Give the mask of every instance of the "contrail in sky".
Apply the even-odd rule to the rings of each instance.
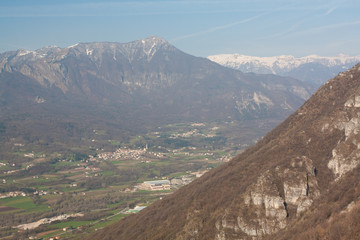
[[[175,38],[169,41],[172,42],[179,40],[186,39],[193,37],[202,35],[220,30],[226,29],[234,26],[252,21],[259,17],[263,15],[262,13],[261,15],[259,15],[249,18],[239,21],[224,25],[218,26],[208,29],[198,32],[181,36]]]
[[[326,12],[325,16],[329,15],[330,14],[335,10],[336,10],[337,7],[333,7],[331,8]]]

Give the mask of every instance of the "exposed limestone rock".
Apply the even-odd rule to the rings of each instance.
[[[340,179],[341,176],[355,168],[359,163],[360,152],[358,150],[351,154],[351,156],[344,157],[342,154],[338,153],[336,149],[335,148],[332,152],[332,156],[333,155],[328,164],[328,168],[332,170],[336,176],[336,180]]]
[[[266,96],[261,92],[253,92],[253,94],[249,93],[250,94],[243,94],[239,100],[237,97],[234,97],[236,110],[237,109],[240,113],[243,113],[247,111],[252,110],[268,109],[273,106],[274,106],[274,102],[273,102]]]
[[[226,240],[225,232],[224,231],[219,231],[221,232],[217,233],[216,237],[215,235],[215,240]]]
[[[314,199],[320,195],[320,192],[316,178],[317,171],[313,164],[312,160],[305,156],[292,159],[289,163],[289,167],[277,167],[274,172],[267,171],[258,177],[257,182],[250,186],[240,199],[244,202],[241,209],[236,209],[237,213],[234,213],[234,208],[229,208],[224,215],[222,219],[217,221],[216,226],[217,231],[216,240],[226,240],[234,233],[243,233],[246,237],[240,239],[261,239],[264,235],[272,234],[287,226],[287,219],[289,215],[288,206],[292,206],[292,209],[297,209],[294,214],[298,215],[310,207]]]
[[[360,96],[356,96],[352,98],[350,98],[347,102],[346,100],[345,107],[360,107]]]
[[[227,235],[233,233],[240,233],[242,232],[250,238],[254,237],[256,239],[262,236],[276,232],[286,226],[287,222],[287,216],[288,214],[283,199],[280,195],[279,190],[274,182],[274,178],[268,170],[266,173],[260,176],[255,184],[250,186],[242,198],[244,206],[246,207],[239,209],[241,211],[235,217],[234,214],[224,214],[223,219],[217,222],[216,227],[218,231],[216,235],[216,239],[225,240]],[[255,217],[250,220],[247,216],[252,213]],[[231,210],[226,211],[231,213]]]
[[[287,213],[284,205],[284,201],[281,197],[277,188],[273,181],[274,179],[272,175],[268,171],[265,174],[259,177],[257,182],[254,186],[250,188],[248,195],[250,196],[251,200],[248,206],[252,204],[257,208],[264,208],[266,218],[272,219],[272,222],[264,221],[259,221],[261,228],[257,231],[264,232],[261,235],[270,233],[278,230],[286,226],[286,221]],[[242,224],[238,226],[244,231],[247,229],[241,227]],[[272,224],[276,222],[278,227]],[[239,222],[239,216],[238,218],[238,224]]]
[[[298,200],[297,215],[302,212],[303,212],[311,206],[313,202],[313,200],[309,198],[307,198],[303,196]]]
[[[305,179],[300,178],[302,179],[297,178],[296,180],[299,181],[295,183],[293,182],[290,183],[286,182],[285,181],[284,186],[285,198],[287,203],[296,204],[297,204],[298,200],[303,196],[306,196],[306,184]],[[291,172],[291,174],[294,174],[296,172]]]
[[[323,132],[329,129],[329,123],[325,123],[322,127],[321,132]]]
[[[360,143],[360,137],[357,135],[360,131],[360,119],[358,115],[359,114],[354,108],[360,107],[360,96],[353,96],[346,101],[344,105],[345,107],[344,111],[335,125],[335,129],[344,130],[345,140],[339,142],[337,146],[332,150],[332,156],[328,163],[328,168],[332,170],[335,175],[336,179],[334,180],[339,180],[343,175],[352,170],[359,165],[360,161],[360,153],[359,149]]]
[[[291,160],[290,164],[292,168],[287,168],[282,171],[284,172],[279,172],[279,176],[284,180],[284,192],[285,202],[292,205],[296,207],[296,215],[304,211],[312,205],[313,199],[319,196],[320,192],[316,178],[317,169],[312,165],[312,160],[306,157],[305,155],[300,158],[296,158]]]
[[[356,134],[359,132],[360,128],[360,118],[353,118],[349,121],[345,122],[340,122],[336,125],[336,129],[337,128],[341,130],[344,130],[345,134],[345,135],[347,138],[351,135]]]
[[[293,87],[292,90],[296,95],[304,99],[308,99],[310,96],[308,92],[307,92],[305,88],[301,87]]]
[[[199,221],[198,213],[199,215],[200,211],[198,210],[193,210],[195,211],[190,211],[187,215],[187,224],[184,226],[183,231],[185,233],[176,238],[176,240],[194,240],[198,239],[199,229],[203,228],[202,227],[202,225],[201,221]]]
[[[39,104],[42,103],[46,102],[47,101],[43,98],[38,96],[36,96],[34,100],[34,102]]]
[[[264,104],[269,106],[273,106],[274,104],[270,99],[260,92],[256,93],[257,92],[254,92],[253,99],[255,103],[259,106],[261,105],[259,104]]]

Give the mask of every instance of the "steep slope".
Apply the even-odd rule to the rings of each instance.
[[[48,149],[53,143],[57,146],[71,142],[78,145],[82,141],[92,139],[94,129],[102,130],[104,139],[112,139],[116,136],[125,136],[173,122],[234,121],[243,123],[239,129],[243,132],[247,131],[249,121],[258,120],[258,131],[254,131],[247,136],[243,136],[245,143],[251,143],[291,113],[310,96],[311,87],[294,79],[267,75],[246,74],[223,67],[204,58],[195,57],[182,52],[158,36],[127,43],[81,43],[67,48],[49,47],[33,51],[21,50],[0,54],[0,122],[5,129],[4,134],[8,140],[15,139],[19,142],[31,142],[47,144]]]
[[[329,79],[337,75],[339,72],[347,70],[360,61],[360,56],[353,56],[353,57],[340,54],[334,57],[324,57],[313,55],[297,58],[289,55],[269,57],[258,57],[235,54],[221,54],[207,57],[211,60],[225,66],[245,72],[250,72],[266,74],[270,73],[282,76],[289,76],[313,84],[318,87],[324,83]]]
[[[318,218],[327,221],[338,221],[342,210],[352,212],[349,204],[353,201],[358,205],[359,190],[357,184],[359,177],[358,171],[360,163],[359,133],[360,129],[358,112],[360,105],[360,64],[328,81],[298,110],[267,135],[256,145],[236,157],[232,161],[217,168],[171,195],[153,204],[139,213],[128,217],[110,227],[95,233],[90,239],[245,239],[277,238],[277,232],[286,239],[298,237],[286,231],[299,232],[300,227],[306,226],[306,220],[316,218],[317,209],[328,209]],[[334,219],[329,220],[333,213]]]

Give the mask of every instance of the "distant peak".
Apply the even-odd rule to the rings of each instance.
[[[241,64],[256,64],[258,69],[261,66],[271,69],[275,67],[279,69],[285,69],[290,70],[299,66],[303,64],[308,63],[318,62],[322,64],[327,66],[331,66],[355,62],[360,60],[360,56],[353,56],[353,57],[342,54],[337,55],[339,56],[327,57],[321,56],[314,54],[303,57],[295,57],[291,55],[284,55],[269,57],[264,57],[250,56],[238,54],[221,54],[217,55],[209,56],[208,59],[218,63],[229,67],[236,68],[240,69]]]
[[[46,46],[42,48],[36,50],[36,51],[41,52],[45,52],[50,50],[59,49],[60,49],[58,46],[54,45],[48,45],[50,46]]]
[[[150,36],[145,39],[145,40],[156,41],[166,41],[164,39],[158,36]]]
[[[140,40],[143,44],[169,44],[166,40],[160,37],[156,36],[151,36],[149,37],[148,37],[144,39]]]
[[[42,49],[49,49],[54,48],[58,48],[58,46],[54,45],[48,45],[50,46],[46,46]]]

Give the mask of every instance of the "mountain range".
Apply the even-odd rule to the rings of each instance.
[[[245,239],[358,239],[360,235],[360,189],[359,184],[360,174],[360,121],[359,117],[360,97],[360,63],[349,70],[328,81],[302,106],[255,145],[225,164],[220,166],[172,194],[154,203],[137,214],[132,215],[107,228],[98,231],[88,239],[211,239],[222,240]]]
[[[239,70],[243,72],[252,72],[262,74],[274,74],[282,76],[288,76],[313,84],[318,87],[324,83],[329,79],[337,75],[339,72],[347,70],[360,61],[360,56],[349,56],[342,54],[332,57],[325,57],[314,55],[307,56],[298,58],[290,55],[286,55],[270,57],[261,57],[249,56],[238,54],[220,54],[218,55],[209,56],[208,59],[227,67]]]
[[[107,42],[81,43],[64,48],[53,46],[40,49],[35,51],[19,50],[0,54],[0,122],[3,153],[16,143],[29,144],[33,147],[51,150],[63,150],[83,144],[88,145],[93,137],[95,130],[105,139],[123,138],[167,124],[177,122],[200,122],[233,121],[237,123],[241,141],[249,143],[262,136],[302,104],[314,90],[312,86],[292,78],[241,72],[223,67],[205,58],[195,57],[181,51],[160,37],[150,37],[128,43],[111,43]],[[254,130],[249,132],[250,124]]]
[[[157,201],[139,213],[130,216],[107,228],[95,232],[89,239],[212,239],[220,240],[249,239],[354,239],[360,238],[360,200],[359,176],[360,122],[358,111],[360,106],[360,64],[326,82],[314,95],[314,83],[271,74],[246,73],[225,67],[204,58],[194,57],[179,50],[160,37],[150,37],[145,39],[126,43],[80,43],[66,48],[48,47],[34,51],[20,50],[0,54],[0,158],[12,161],[27,151],[61,153],[65,151],[89,150],[89,146],[102,148],[112,139],[125,139],[130,135],[151,131],[164,124],[184,122],[231,122],[235,124],[240,143],[250,143],[255,138],[260,139],[256,145],[172,194]],[[103,142],[92,142],[96,135],[97,140],[102,137]],[[14,147],[22,147],[21,152],[15,152]],[[276,125],[274,129],[261,139],[264,134]],[[283,123],[277,124],[290,115]]]

